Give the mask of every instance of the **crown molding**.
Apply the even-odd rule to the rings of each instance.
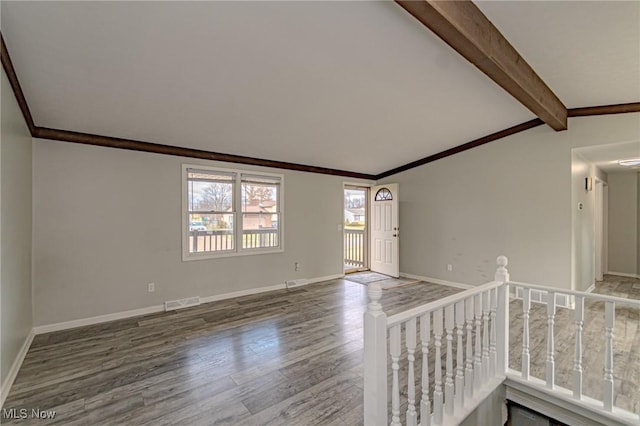
[[[159,154],[251,165],[306,172],[371,180],[378,180],[491,142],[542,125],[543,121],[538,118],[525,122],[400,166],[376,175],[286,162],[249,157],[147,142],[64,130],[41,127],[35,124],[11,60],[1,32],[0,31],[1,53],[1,62],[28,127],[32,137],[59,141],[139,151]],[[575,108],[568,109],[568,116],[573,117],[640,112],[640,102]]]
[[[590,116],[614,114],[640,112],[640,102],[631,102],[633,103],[616,104],[606,105],[575,108],[570,108],[568,111],[568,117],[577,117]]]
[[[372,180],[376,180],[374,175],[308,165],[242,156],[176,146],[153,143],[71,131],[65,130],[46,128],[36,126],[33,136],[37,138],[68,142],[152,153],[166,155],[176,156],[242,164],[321,174]]]
[[[33,136],[35,125],[30,111],[20,84],[7,49],[2,33],[0,31],[0,42],[1,48],[0,57],[3,68],[6,73],[14,94],[30,132]]]
[[[381,179],[417,167],[427,164],[440,159],[454,155],[459,153],[488,143],[544,124],[542,120],[537,118],[531,120],[471,141],[440,152],[400,166],[377,175],[377,179]]]

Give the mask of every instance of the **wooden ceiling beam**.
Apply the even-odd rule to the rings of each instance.
[[[567,130],[567,108],[506,39],[472,1],[399,0],[395,0],[398,4],[479,69],[500,86],[513,96],[543,121],[555,130]]]

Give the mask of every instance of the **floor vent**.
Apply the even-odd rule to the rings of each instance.
[[[295,280],[290,280],[285,282],[287,288],[291,288],[308,284],[309,280],[307,279],[299,279]]]
[[[197,295],[196,297],[191,297],[177,300],[167,301],[165,303],[165,311],[170,311],[190,307],[200,305],[200,299]]]

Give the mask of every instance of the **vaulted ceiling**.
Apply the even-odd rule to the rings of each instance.
[[[534,114],[394,2],[25,2],[1,1],[1,30],[34,121],[38,126],[330,168],[374,175],[535,118]],[[568,108],[640,101],[640,2],[482,2],[476,4]]]

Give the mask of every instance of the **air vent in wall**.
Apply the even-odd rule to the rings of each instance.
[[[174,310],[200,305],[200,298],[197,296],[191,297],[177,300],[167,301],[165,303],[165,311],[169,311]]]
[[[290,280],[285,282],[287,288],[290,288],[305,285],[309,283],[309,280],[307,279],[298,279],[296,280]]]

